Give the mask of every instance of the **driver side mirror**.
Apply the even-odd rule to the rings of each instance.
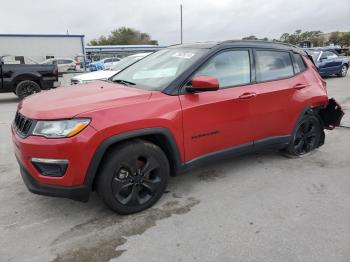
[[[192,78],[191,82],[191,86],[186,87],[186,91],[193,93],[198,92],[213,91],[217,91],[219,88],[219,83],[218,79],[215,78],[210,76],[196,76]]]

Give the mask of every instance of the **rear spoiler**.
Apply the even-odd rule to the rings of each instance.
[[[333,130],[335,127],[339,127],[343,116],[345,114],[341,107],[338,103],[334,98],[330,98],[328,102],[327,106],[321,109],[318,113],[321,118],[325,129]]]

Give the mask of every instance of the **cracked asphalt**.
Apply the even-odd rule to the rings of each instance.
[[[12,152],[12,144],[10,136],[10,127],[18,101],[13,94],[0,94],[0,261],[184,261],[272,261],[345,262],[350,261],[350,130],[350,84],[350,76],[343,78],[327,78],[329,95],[336,98],[342,105],[347,114],[341,124],[345,127],[327,132],[325,145],[311,154],[301,158],[289,159],[274,151],[266,151],[209,164],[172,178],[167,191],[159,202],[153,208],[138,214],[127,216],[116,215],[106,208],[95,193],[87,204],[69,200],[39,196],[29,193],[20,178],[18,166]]]

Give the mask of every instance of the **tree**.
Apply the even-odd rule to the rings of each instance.
[[[148,44],[157,45],[159,41],[155,40],[152,40],[150,35],[147,33],[145,33],[135,29],[126,27],[121,27],[111,32],[111,34],[107,36],[101,36],[97,39],[91,40],[89,44],[90,45],[94,46],[95,45],[122,45],[143,44]]]
[[[281,37],[280,36],[280,41],[284,42],[288,42],[290,34],[289,36],[289,33],[283,33]]]
[[[339,44],[342,46],[350,46],[350,32],[347,32],[345,33],[341,36],[339,40]]]
[[[302,30],[298,29],[300,30],[297,30],[293,33],[292,34],[286,33],[282,34],[280,38],[280,41],[296,45],[297,44],[304,41],[309,41],[311,42],[313,46],[318,46],[323,45],[323,37],[319,36],[322,32],[318,30],[316,31],[308,31],[302,32]]]
[[[266,37],[260,39],[254,35],[249,35],[251,36],[243,37],[242,40],[263,40],[267,41],[269,39]]]
[[[340,36],[339,32],[332,32],[330,35],[328,43],[331,44],[337,44],[339,40]]]

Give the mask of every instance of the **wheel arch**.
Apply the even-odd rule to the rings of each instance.
[[[322,118],[319,113],[325,106],[323,105],[319,105],[321,106],[308,106],[304,107],[304,108],[298,117],[296,121],[291,134],[294,134],[299,124],[303,119],[303,117],[307,115],[311,115],[316,116],[319,120],[322,127],[324,127],[324,122]],[[325,134],[323,130],[322,131],[322,136],[320,140],[319,147],[323,145],[325,141]]]
[[[40,77],[40,75],[38,75],[30,73],[25,73],[27,74],[20,74],[14,77],[13,82],[13,83],[15,87],[21,82],[27,80],[36,82],[41,88]]]
[[[108,153],[111,150],[116,146],[128,141],[136,139],[142,139],[153,143],[160,147],[164,152],[168,158],[171,170],[171,175],[175,175],[176,172],[182,165],[180,154],[177,144],[171,132],[166,128],[147,128],[145,129],[137,130],[115,135],[112,136],[104,140],[97,148],[90,162],[86,175],[85,179],[84,184],[89,186],[91,189],[95,189],[95,181],[98,176],[100,169],[102,163],[104,158]]]

